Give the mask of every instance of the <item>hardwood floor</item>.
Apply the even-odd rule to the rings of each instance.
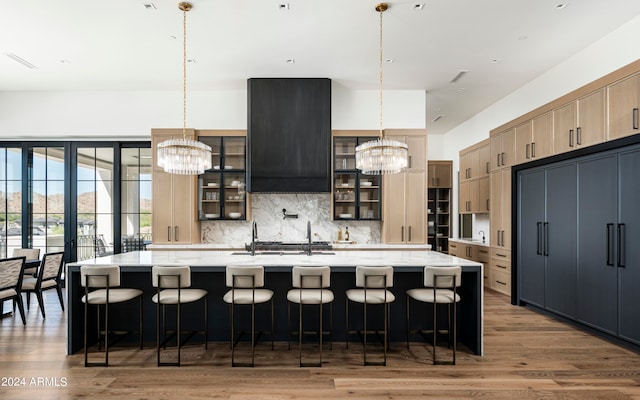
[[[231,368],[229,343],[211,343],[208,352],[199,344],[188,345],[183,351],[183,366],[157,368],[155,362],[155,348],[151,345],[145,349],[114,347],[110,351],[110,367],[83,368],[83,354],[66,356],[65,315],[60,309],[55,293],[45,293],[47,319],[43,320],[34,301],[28,314],[27,326],[23,327],[19,317],[0,318],[0,398],[4,400],[17,399],[63,399],[67,398],[120,399],[339,399],[343,398],[364,399],[382,398],[389,399],[640,399],[640,355],[524,308],[509,305],[505,296],[490,292],[485,295],[485,357],[474,356],[464,348],[459,348],[456,366],[431,365],[431,348],[423,343],[413,342],[409,351],[403,343],[392,343],[386,367],[362,366],[362,345],[353,342],[347,351],[343,343],[335,343],[332,350],[325,348],[323,368],[298,368],[297,347],[288,352],[286,343],[276,343],[276,352],[265,342],[257,344],[255,368]],[[445,346],[438,349],[438,356],[446,357],[449,353]],[[305,349],[313,356],[316,349],[310,346]],[[247,355],[245,346],[238,355]]]

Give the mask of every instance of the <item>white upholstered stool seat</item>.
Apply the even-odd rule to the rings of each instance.
[[[81,266],[80,270],[81,274],[81,286],[85,288],[85,293],[80,300],[84,303],[84,363],[85,367],[94,366],[108,366],[109,344],[109,305],[112,304],[126,302],[138,298],[139,300],[139,323],[140,349],[143,349],[143,313],[142,302],[143,294],[142,290],[131,288],[120,288],[120,268],[116,265],[110,266]],[[96,305],[97,312],[98,338],[99,348],[101,343],[102,335],[100,327],[100,306],[104,305],[104,331],[105,353],[104,363],[88,362],[87,323],[88,325],[88,305]]]
[[[156,288],[156,293],[152,297],[152,301],[157,304],[156,309],[156,340],[157,366],[180,366],[181,360],[181,349],[183,344],[182,335],[182,305],[204,300],[204,330],[189,332],[188,339],[197,333],[203,333],[206,350],[208,346],[208,322],[207,291],[203,289],[191,288],[191,270],[189,266],[153,266],[152,271],[152,286]],[[176,336],[177,362],[161,362],[160,347],[166,348],[166,342]],[[176,329],[167,336],[166,321],[166,305],[176,305]],[[161,341],[160,329],[161,319],[163,327]],[[163,313],[159,313],[161,306]]]
[[[411,333],[418,332],[424,333],[428,332],[432,333],[433,351],[432,355],[434,364],[455,364],[456,360],[457,334],[457,307],[455,306],[461,299],[456,290],[461,284],[462,271],[460,266],[446,267],[432,267],[428,266],[424,268],[423,279],[424,288],[407,289],[406,305],[407,317],[407,348],[409,348],[409,336]],[[437,335],[439,331],[437,327],[437,304],[447,304],[447,328],[446,332],[450,342],[453,342],[453,357],[451,362],[441,361],[437,361],[436,356]],[[430,331],[420,330],[411,330],[410,321],[410,299],[433,305],[433,317],[432,328]],[[451,314],[451,305],[454,305],[453,310],[453,317]],[[453,328],[451,325],[451,319],[453,319]]]
[[[274,293],[271,289],[258,288],[254,290],[250,289],[236,289],[228,291],[223,297],[223,301],[230,304],[232,303],[237,304],[249,305],[253,303],[257,304],[264,303],[270,301],[273,297]]]
[[[389,266],[382,266],[378,267],[368,266],[356,266],[356,288],[346,290],[346,326],[347,334],[346,343],[347,349],[349,344],[348,335],[351,333],[358,333],[358,331],[349,331],[349,301],[363,304],[363,329],[362,333],[364,365],[386,365],[388,340],[389,304],[395,300],[393,293],[388,289],[393,286],[393,267]],[[367,358],[367,335],[371,333],[378,333],[378,331],[368,331],[367,326],[367,305],[382,305],[384,313],[383,330],[383,344],[384,354],[382,362],[370,362]]]
[[[269,289],[264,289],[264,268],[261,266],[227,266],[225,276],[226,286],[230,288],[223,296],[223,300],[230,305],[230,343],[232,354],[232,366],[254,366],[255,358],[255,305],[270,302],[271,306],[271,345],[272,351],[274,348],[274,324],[273,291]],[[235,349],[244,332],[241,332],[237,339],[235,332],[235,307],[238,305],[251,305],[251,363],[237,363],[235,360]]]
[[[288,308],[288,325],[287,334],[290,349],[290,336],[292,332],[290,328],[291,314],[291,303],[298,304],[298,316],[299,320],[297,333],[298,337],[299,363],[300,367],[307,366],[315,366],[319,367],[322,365],[323,345],[323,336],[325,333],[332,334],[333,330],[332,302],[334,301],[334,295],[330,288],[330,266],[313,267],[295,266],[292,269],[292,288],[287,292]],[[318,330],[320,355],[318,363],[303,363],[302,358],[302,350],[303,334],[317,332],[306,332],[303,328],[303,305],[319,305],[319,317]],[[330,328],[328,332],[323,331],[323,304],[329,304],[330,308]]]

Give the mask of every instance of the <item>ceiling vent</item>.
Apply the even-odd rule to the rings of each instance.
[[[456,76],[449,82],[451,83],[456,83],[470,71],[467,70],[460,70]]]
[[[13,53],[4,53],[4,55],[13,60],[17,62],[30,69],[37,69],[37,67],[31,63],[18,56]]]
[[[433,119],[432,122],[436,122],[442,118],[443,116],[444,115],[439,115]]]

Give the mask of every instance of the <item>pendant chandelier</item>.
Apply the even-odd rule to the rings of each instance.
[[[356,147],[356,168],[362,171],[363,174],[372,175],[380,175],[393,174],[401,172],[408,166],[408,148],[407,144],[394,140],[384,138],[382,118],[382,65],[383,61],[382,40],[383,13],[388,9],[388,3],[381,3],[376,5],[375,10],[379,13],[380,19],[379,58],[379,137],[378,139],[366,142]]]
[[[187,95],[186,88],[187,76],[186,23],[186,13],[191,10],[193,4],[186,2],[180,2],[177,7],[183,11],[183,133],[182,138],[173,138],[162,142],[157,145],[157,165],[163,168],[165,172],[174,174],[187,175],[194,175],[203,174],[205,170],[210,169],[212,165],[211,154],[211,147],[203,143],[186,137],[186,111]]]

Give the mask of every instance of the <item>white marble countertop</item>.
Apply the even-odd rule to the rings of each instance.
[[[483,242],[482,241],[477,239],[457,238],[449,238],[449,242],[455,242],[465,244],[480,246],[485,247],[490,247],[490,245],[487,241]]]
[[[173,251],[192,250],[204,251],[211,250],[216,251],[220,250],[245,251],[245,243],[228,243],[224,244],[218,243],[201,243],[199,244],[186,244],[180,245],[178,244],[168,245],[151,244],[146,246],[148,250],[155,251],[162,250]],[[397,244],[375,243],[331,243],[333,250],[420,250],[430,250],[432,245],[426,244]]]
[[[303,254],[286,254],[282,255],[268,254],[259,254],[252,256],[244,252],[237,252],[243,254],[235,254],[231,251],[156,251],[137,251],[107,256],[68,264],[70,268],[86,265],[150,266],[159,265],[163,266],[186,265],[194,267],[223,267],[229,265],[261,265],[267,267],[302,265],[303,266],[317,266],[328,265],[334,267],[355,267],[356,265],[373,266],[390,265],[396,267],[451,266],[476,267],[482,268],[483,264],[433,251],[352,251],[324,252],[310,256]]]

